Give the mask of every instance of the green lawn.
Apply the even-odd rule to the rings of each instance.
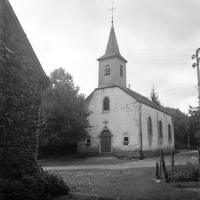
[[[103,197],[100,199],[110,198],[114,199],[147,200],[172,200],[176,199],[185,200],[195,200],[200,199],[200,185],[198,182],[180,183],[157,183],[153,180],[155,175],[155,168],[136,168],[138,169],[114,170],[75,170],[55,171],[53,172],[63,177],[65,181],[70,187],[73,194],[78,195],[77,199],[96,199],[94,198],[85,198],[88,196],[99,197]],[[68,198],[62,198],[63,200]]]

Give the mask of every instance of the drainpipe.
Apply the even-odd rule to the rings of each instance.
[[[143,158],[143,144],[142,141],[143,143],[142,138],[142,114],[141,107],[142,109],[142,105],[140,102],[139,109],[139,156],[141,161]]]

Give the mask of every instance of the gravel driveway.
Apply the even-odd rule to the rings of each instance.
[[[69,170],[88,169],[125,169],[136,168],[147,167],[151,167],[155,166],[156,162],[159,162],[159,157],[144,159],[145,160],[140,160],[128,161],[122,164],[97,164],[94,163],[97,161],[98,158],[98,163],[99,163],[99,159],[103,161],[101,162],[104,163],[105,159],[108,161],[109,159],[112,160],[112,163],[113,163],[113,160],[118,159],[114,157],[94,157],[92,158],[87,158],[92,160],[89,161],[95,164],[88,165],[83,163],[83,164],[70,163],[70,165],[62,165],[46,166],[43,167],[44,170],[52,171],[57,170]],[[186,163],[189,162],[194,163],[192,164],[198,163],[197,151],[185,151],[175,154],[175,164],[177,165],[181,165]],[[166,165],[170,165],[170,155],[166,155],[165,158]]]

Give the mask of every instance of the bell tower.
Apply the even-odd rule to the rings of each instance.
[[[114,29],[113,20],[112,18],[112,23],[109,37],[106,50],[104,55],[97,59],[99,62],[99,73],[98,86],[99,88],[113,86],[117,85],[118,86],[126,88],[126,65],[127,61],[121,56],[118,45],[117,40]]]

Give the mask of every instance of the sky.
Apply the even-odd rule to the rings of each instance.
[[[200,0],[114,0],[114,25],[120,51],[122,56],[128,61],[127,66],[127,84],[130,84],[131,89],[149,98],[153,85],[157,92],[161,104],[168,107],[178,108],[187,114],[189,106],[197,106],[197,70],[192,68],[192,62],[191,57],[200,45],[200,19],[199,15],[200,5]],[[80,88],[80,92],[89,95],[94,89],[98,87],[98,62],[96,59],[103,55],[105,51],[111,26],[111,13],[109,10],[112,5],[111,0],[10,0],[10,2],[45,72],[48,76],[56,68],[62,67],[73,76],[74,81]]]

